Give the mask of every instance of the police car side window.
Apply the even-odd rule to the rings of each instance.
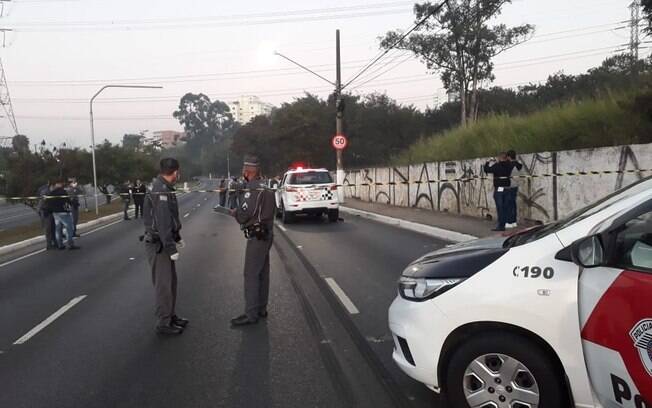
[[[628,221],[618,233],[616,240],[615,256],[616,262],[616,266],[628,269],[652,273],[652,212],[647,212]]]

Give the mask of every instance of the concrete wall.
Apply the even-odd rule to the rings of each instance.
[[[517,159],[524,165],[520,172],[514,171],[513,175],[525,177],[512,179],[512,184],[519,185],[518,208],[519,220],[537,220],[545,222],[562,218],[574,211],[622,187],[652,174],[652,144],[645,144],[519,155]],[[483,165],[488,158],[480,158],[469,160],[439,162],[397,167],[370,168],[346,171],[344,186],[345,197],[400,206],[421,208],[487,218],[495,216],[491,175],[486,180]],[[574,172],[587,172],[596,171],[602,174],[580,175],[542,176],[546,174]],[[648,170],[644,172],[622,173],[601,173],[607,171],[615,172],[628,170]]]

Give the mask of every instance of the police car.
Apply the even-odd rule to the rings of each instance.
[[[304,168],[300,165],[291,167],[284,175],[276,191],[277,215],[282,218],[283,223],[293,222],[297,214],[310,214],[318,216],[327,214],[329,221],[336,222],[339,218],[339,203],[336,184],[335,184],[329,171],[325,169]]]
[[[437,392],[444,392],[451,407],[615,407],[650,408],[652,403],[652,178],[648,178],[606,197],[558,222],[522,231],[508,238],[491,238],[456,245],[425,255],[408,266],[399,280],[399,294],[389,309],[389,323],[395,343],[393,359],[405,373]]]

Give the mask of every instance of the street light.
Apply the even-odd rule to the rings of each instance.
[[[90,100],[90,118],[92,150],[93,178],[94,182],[94,186],[95,208],[96,215],[99,215],[98,195],[97,182],[96,162],[95,155],[94,123],[93,120],[93,103],[96,97],[107,88],[124,88],[147,89],[162,89],[162,86],[155,86],[133,85],[105,85],[97,91],[94,95]]]

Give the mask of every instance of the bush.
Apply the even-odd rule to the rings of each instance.
[[[453,129],[418,141],[393,159],[395,164],[401,164],[466,159],[492,156],[501,151],[513,149],[521,153],[564,150],[652,142],[652,118],[650,114],[650,106],[640,106],[651,100],[652,93],[633,93],[611,94],[601,98],[569,102],[561,105],[551,106],[535,113],[521,116],[491,115],[481,119],[470,127]]]

